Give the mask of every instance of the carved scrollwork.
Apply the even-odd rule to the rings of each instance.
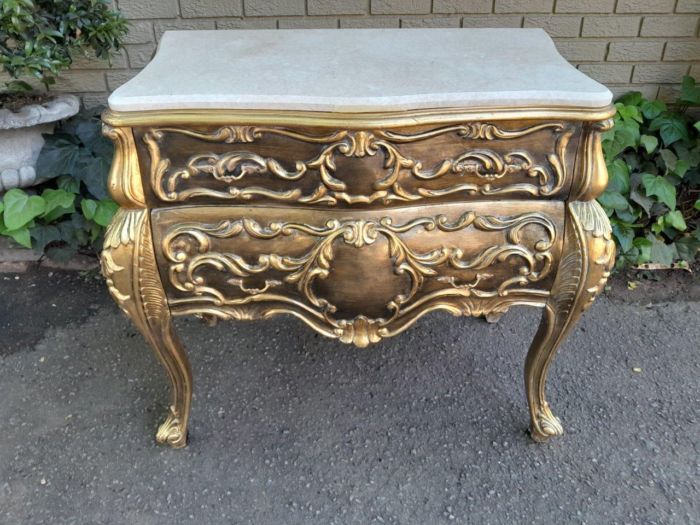
[[[316,135],[290,129],[248,126],[225,126],[209,132],[169,127],[149,129],[143,137],[151,157],[151,184],[159,199],[169,202],[179,202],[198,197],[232,200],[247,200],[260,197],[286,202],[334,205],[339,203],[354,204],[408,202],[458,193],[486,195],[523,194],[538,196],[550,196],[558,193],[567,181],[565,153],[574,129],[571,125],[558,122],[543,123],[516,130],[503,129],[492,123],[477,122],[433,129],[412,134],[404,134],[388,130],[344,130]],[[280,160],[243,149],[218,154],[202,153],[191,156],[182,167],[171,169],[171,161],[161,154],[161,141],[167,133],[181,134],[209,142],[236,143],[251,143],[268,135],[282,136],[298,141],[323,145],[321,149],[312,159],[292,161],[293,169],[286,168]],[[556,138],[553,152],[547,155],[547,164],[538,164],[528,151],[515,151],[503,154],[484,148],[473,149],[443,160],[430,167],[424,167],[423,163],[402,153],[399,146],[449,134],[465,139],[486,141],[514,139],[545,130],[551,131]],[[361,194],[351,193],[346,183],[335,176],[337,157],[357,158],[370,157],[383,154],[385,173],[373,183],[372,192]],[[283,181],[297,181],[311,172],[318,173],[319,184],[306,195],[298,188],[278,190],[252,184],[239,184],[245,179],[267,175]],[[484,182],[469,182],[438,189],[419,186],[410,190],[403,183],[406,175],[425,181],[441,178],[449,173],[457,175],[474,175]],[[493,182],[515,173],[523,173],[534,179],[534,183],[516,183],[493,186]],[[202,185],[188,185],[181,182],[200,176],[210,177],[225,184],[225,188],[213,188]]]
[[[290,222],[271,222],[263,225],[251,218],[222,221],[216,224],[185,222],[173,225],[163,237],[162,250],[167,261],[170,284],[183,295],[169,301],[174,307],[208,303],[212,309],[197,312],[237,317],[265,316],[283,312],[298,316],[322,333],[361,347],[397,333],[395,326],[405,328],[418,317],[438,306],[469,315],[484,312],[484,306],[468,301],[460,307],[459,300],[474,299],[506,298],[512,294],[547,295],[540,290],[527,289],[527,284],[539,282],[551,273],[553,258],[551,250],[557,236],[556,227],[546,215],[533,212],[506,217],[480,216],[473,212],[467,212],[452,221],[443,215],[418,218],[396,225],[389,216],[376,219],[329,220],[321,226]],[[313,283],[330,277],[337,242],[359,249],[375,244],[380,237],[386,240],[394,274],[408,277],[408,288],[388,299],[385,305],[388,316],[376,318],[360,315],[352,319],[336,319],[337,306],[317,293]],[[467,258],[459,247],[447,244],[425,252],[412,249],[402,235],[413,230],[456,232],[469,227],[486,232],[504,232],[504,243],[487,247],[473,257]],[[213,249],[212,240],[239,236],[260,240],[299,236],[314,240],[309,249],[300,255],[290,256],[283,253],[259,253],[251,260],[232,252],[220,252]],[[514,260],[520,264],[518,272],[495,285],[483,286],[493,276],[487,271],[492,265]],[[226,282],[233,287],[229,291],[208,283],[212,270],[232,275]],[[522,239],[523,230],[535,225],[545,234],[530,247]],[[427,278],[446,285],[435,291],[419,295]],[[469,276],[467,281],[451,275],[441,275],[440,267]],[[258,287],[246,284],[247,278],[264,278],[264,286]],[[278,289],[283,285],[295,287],[299,296]],[[264,303],[284,305],[264,308]],[[271,279],[270,272],[284,276]]]

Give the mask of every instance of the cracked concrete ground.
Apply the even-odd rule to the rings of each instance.
[[[568,433],[547,445],[534,444],[525,433],[528,420],[522,382],[522,361],[540,315],[532,309],[511,310],[497,325],[435,313],[404,334],[363,351],[321,338],[294,319],[245,323],[224,323],[212,329],[191,319],[177,322],[193,364],[195,388],[189,448],[177,451],[154,445],[153,435],[168,402],[166,377],[141,338],[108,298],[102,284],[95,278],[37,270],[18,276],[0,276],[2,348],[0,366],[2,440],[0,446],[0,524],[75,524],[246,523],[256,524],[491,523],[683,524],[700,522],[700,322],[700,302],[692,300],[638,305],[603,297],[589,310],[562,349],[551,369],[548,396]]]

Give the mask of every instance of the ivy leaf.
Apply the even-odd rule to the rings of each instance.
[[[55,135],[48,137],[38,157],[36,167],[37,174],[42,178],[53,178],[63,175],[72,175],[75,171],[80,152],[78,145],[74,143],[72,137],[61,134],[59,137]]]
[[[71,193],[78,194],[80,193],[80,181],[70,175],[62,175],[57,178],[57,184],[58,188]]]
[[[626,210],[628,206],[628,203],[624,196],[619,193],[620,192],[606,190],[603,194],[598,197],[598,202],[605,208],[615,210]]]
[[[646,100],[641,104],[641,111],[645,118],[651,120],[655,118],[668,109],[665,103],[659,100],[650,101]]]
[[[697,86],[694,78],[687,75],[682,78],[681,92],[679,100],[683,103],[689,105],[700,105],[700,87]]]
[[[633,246],[639,250],[639,255],[636,262],[638,264],[642,264],[651,261],[651,253],[652,243],[649,239],[642,237],[636,237],[633,242]]]
[[[642,194],[635,190],[631,190],[630,195],[630,200],[642,207],[648,216],[651,215],[651,211],[654,201],[648,197]]]
[[[672,264],[677,254],[677,250],[673,244],[668,245],[653,235],[648,235],[647,238],[651,243],[650,250],[650,262],[662,264],[669,266]]]
[[[640,139],[640,143],[646,150],[647,154],[651,154],[658,146],[658,140],[655,136],[649,135],[641,135]]]
[[[635,232],[631,225],[620,221],[614,220],[612,224],[612,231],[620,246],[623,252],[627,252],[632,249],[635,236]]]
[[[696,199],[696,203],[695,201],[694,207],[696,210],[700,210],[700,199],[698,199],[697,201]]]
[[[608,166],[609,180],[607,190],[618,192],[624,194],[628,193],[630,190],[630,180],[629,167],[623,159],[616,159]]]
[[[634,125],[626,124],[621,121],[617,121],[618,123],[614,129],[614,133],[611,140],[606,142],[604,146],[606,157],[610,159],[614,158],[626,149],[632,147],[636,147],[639,134],[638,126]]]
[[[664,217],[664,221],[665,225],[672,227],[679,231],[684,231],[688,228],[682,214],[679,210],[675,210],[667,213]]]
[[[94,218],[98,203],[91,199],[83,199],[81,202],[81,209],[84,217],[90,220]]]
[[[665,113],[654,119],[648,128],[652,131],[660,131],[661,138],[666,146],[668,146],[681,139],[690,140],[686,123],[680,116],[668,113]]]
[[[45,189],[41,196],[45,202],[45,210],[41,217],[47,222],[52,222],[64,215],[74,211],[74,207],[73,205],[76,195],[61,189]]]
[[[97,206],[93,218],[94,222],[104,227],[108,226],[112,218],[118,209],[118,205],[114,201],[107,199],[103,199],[97,203]]]
[[[641,104],[643,99],[642,93],[638,91],[631,91],[626,93],[620,97],[615,105],[630,105],[637,106]]]
[[[5,231],[3,235],[9,236],[16,242],[22,246],[31,249],[32,247],[31,240],[28,228],[25,226],[18,229]]]
[[[676,208],[676,190],[674,186],[663,177],[650,174],[644,174],[642,177],[642,185],[644,186],[647,196],[655,196],[672,210]]]
[[[7,229],[11,231],[21,228],[43,213],[45,209],[45,202],[40,196],[30,196],[20,189],[15,188],[8,191],[4,197],[4,202],[5,208],[3,212],[4,221]]]
[[[700,130],[700,121],[699,121],[694,124],[695,130],[696,128],[699,132]]]
[[[59,229],[53,225],[39,225],[41,226],[36,226],[30,230],[31,237],[35,240],[35,249],[39,251],[45,252],[46,246],[54,242],[63,240]]]
[[[675,243],[679,257],[685,261],[692,262],[698,254],[698,250],[700,250],[700,240],[692,236],[684,236],[675,241]]]

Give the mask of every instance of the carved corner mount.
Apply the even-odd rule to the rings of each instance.
[[[146,202],[136,148],[132,129],[127,127],[114,127],[103,123],[102,130],[103,135],[111,139],[115,146],[114,156],[108,179],[108,188],[111,196],[122,208],[142,208],[146,206]]]

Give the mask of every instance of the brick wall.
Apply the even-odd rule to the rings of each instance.
[[[145,0],[116,0],[117,6],[132,23],[123,52],[114,59],[111,68],[98,61],[82,60],[59,82],[59,89],[82,93],[87,104],[103,103],[108,93],[137,73],[152,57],[158,40],[164,31],[170,29],[330,28],[409,27],[542,27],[553,37],[561,53],[582,71],[608,86],[617,94],[639,89],[648,97],[673,98],[682,75],[690,73],[700,80],[700,41],[699,37],[700,0]]]

